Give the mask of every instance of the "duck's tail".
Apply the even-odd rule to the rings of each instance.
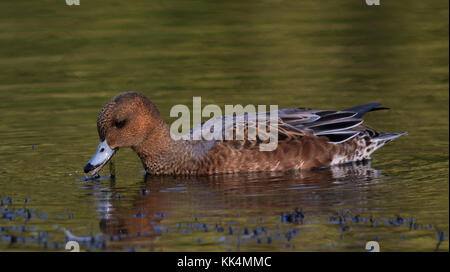
[[[365,153],[363,157],[369,157],[370,159],[370,155],[375,151],[383,146],[388,143],[399,137],[407,134],[407,132],[397,133],[389,133],[377,132],[377,134],[375,137],[371,138],[369,143],[368,144],[364,149],[363,153]]]
[[[406,134],[406,132],[398,133],[388,133],[376,132],[375,135],[362,134],[364,135],[357,141],[357,145],[355,151],[349,156],[348,154],[344,155],[340,154],[335,155],[331,163],[332,165],[341,164],[357,161],[370,160],[371,158],[371,154],[383,146],[387,143],[397,138]]]
[[[376,135],[371,135],[370,145],[369,143],[366,150],[368,151],[369,155],[387,143],[399,137],[407,134],[407,132],[397,133],[386,133],[374,131]],[[358,113],[352,118],[360,118],[366,113],[372,111],[383,110],[390,109],[386,107],[379,107],[382,103],[369,103],[367,104],[358,106],[346,109],[345,111],[349,111]]]
[[[379,141],[383,141],[384,143],[382,144],[385,144],[401,136],[406,135],[407,135],[407,132],[395,133],[388,133],[378,132],[378,134],[377,136],[373,138],[373,140],[379,142]]]

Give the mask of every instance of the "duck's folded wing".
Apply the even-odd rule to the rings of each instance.
[[[288,138],[298,138],[307,135],[326,136],[331,143],[342,143],[358,135],[361,132],[356,128],[364,121],[357,117],[358,112],[346,110],[345,111],[313,110],[305,108],[288,108],[277,111],[278,117],[277,127],[278,131],[278,136],[280,140]],[[271,119],[271,112],[265,112],[263,113],[246,113],[242,115],[225,116],[206,121],[191,130],[189,134],[184,137],[184,139],[199,139],[205,136],[209,139],[216,135],[216,140],[239,140],[252,141],[249,135],[255,127],[258,134],[258,138],[263,138],[267,139],[268,135],[260,137],[263,133],[270,134],[270,128],[274,125]],[[265,130],[259,129],[258,126],[261,119],[265,124]],[[221,133],[217,133],[216,128],[220,128]],[[264,116],[264,118],[259,117]]]
[[[291,108],[289,109],[284,109],[279,111],[279,136],[284,137],[296,137],[303,136],[306,134],[310,134],[318,136],[324,136],[328,138],[331,143],[342,143],[358,135],[359,131],[351,129],[358,127],[364,121],[356,117],[357,112],[349,111],[331,111],[325,110],[321,111],[302,108]]]

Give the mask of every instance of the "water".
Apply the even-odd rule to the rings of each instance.
[[[407,1],[381,1],[380,7],[366,7],[363,0],[345,3],[309,1],[225,1],[221,3],[206,1],[109,1],[82,2],[76,7],[50,1],[2,1],[0,5],[0,165],[0,251],[61,251],[72,235],[89,238],[80,240],[81,250],[194,251],[363,251],[366,241],[377,240],[382,251],[448,251],[449,215],[449,133],[449,108],[448,1],[411,2]],[[101,172],[102,180],[86,181],[81,169],[95,150],[98,141],[95,122],[99,110],[109,99],[121,91],[141,91],[155,103],[167,122],[175,121],[168,114],[174,104],[192,104],[192,96],[202,96],[202,104],[278,104],[280,108],[298,106],[320,109],[341,109],[370,102],[380,102],[393,110],[370,113],[365,118],[366,124],[386,132],[408,131],[408,136],[401,137],[375,153],[371,164],[358,165],[297,173],[268,173],[229,175],[194,178],[145,176],[140,161],[131,150],[121,150],[113,159],[116,170],[116,178],[110,180],[108,166]]]

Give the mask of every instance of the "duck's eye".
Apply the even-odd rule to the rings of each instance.
[[[116,120],[114,123],[115,127],[120,128],[124,127],[126,123],[127,120],[125,119],[123,120]]]

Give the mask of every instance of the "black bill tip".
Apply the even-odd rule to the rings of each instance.
[[[83,169],[85,173],[87,173],[93,170],[94,169],[96,168],[92,165],[93,164],[87,163],[84,167]]]

